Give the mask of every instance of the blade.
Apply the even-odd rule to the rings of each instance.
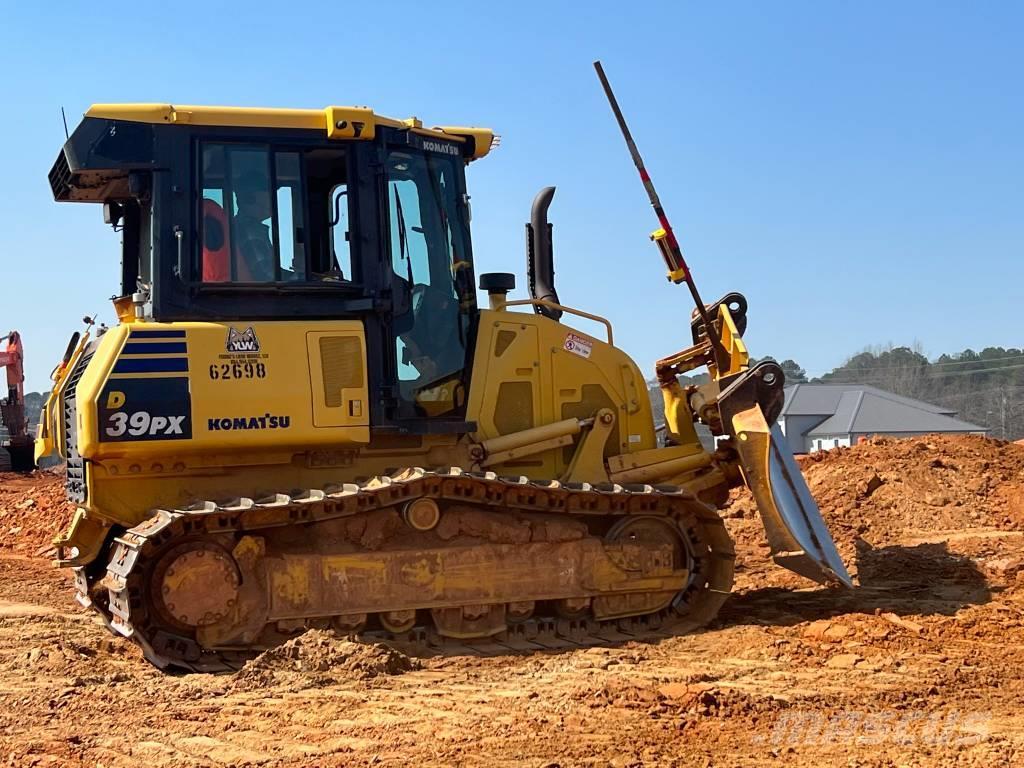
[[[756,501],[767,535],[773,559],[778,564],[796,573],[819,583],[840,583],[851,588],[853,584],[818,508],[779,427],[775,425],[769,428],[760,407],[754,406],[733,416],[733,426],[744,478]]]

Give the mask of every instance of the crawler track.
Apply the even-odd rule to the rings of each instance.
[[[392,642],[417,653],[496,653],[605,644],[688,632],[707,624],[717,613],[732,586],[734,549],[717,511],[678,487],[569,484],[500,477],[492,473],[469,473],[456,468],[436,472],[414,469],[353,484],[274,495],[256,500],[243,498],[224,503],[205,501],[185,509],[161,510],[114,540],[105,575],[91,579],[84,569],[77,569],[76,580],[79,601],[98,610],[113,630],[137,642],[150,662],[159,668],[201,672],[231,672],[273,642],[232,650],[212,650],[199,646],[193,634],[167,625],[153,608],[148,576],[158,554],[177,542],[227,536],[236,538],[286,526],[302,526],[396,507],[421,497],[488,510],[563,515],[582,520],[611,522],[636,516],[659,517],[675,522],[689,552],[689,580],[667,608],[644,615],[601,621],[588,614],[568,619],[553,612],[513,624],[498,636],[459,641],[437,634],[427,611],[418,612],[416,626],[400,635],[381,630],[360,632],[361,637]]]

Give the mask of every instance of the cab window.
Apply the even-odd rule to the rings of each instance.
[[[310,269],[311,279],[318,282],[350,283],[360,278],[352,257],[353,236],[350,227],[352,201],[349,194],[348,171],[348,155],[345,149],[316,149],[303,154],[310,218]]]
[[[394,150],[389,154],[387,192],[389,214],[391,263],[396,293],[405,298],[406,311],[394,319],[396,364],[401,397],[406,415],[427,416],[457,413],[465,404],[466,361],[470,321],[475,304],[468,250],[468,227],[458,193],[458,159],[432,153]]]
[[[243,145],[206,144],[202,150],[201,272],[203,282],[266,282],[299,281],[306,279],[306,261],[304,245],[303,203],[299,154],[292,152],[272,152],[266,147]]]

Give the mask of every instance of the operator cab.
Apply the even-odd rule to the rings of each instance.
[[[122,233],[121,298],[115,302],[121,321],[232,321],[359,318],[366,329],[372,425],[412,432],[463,431],[472,344],[477,315],[464,165],[488,153],[495,135],[489,130],[470,128],[424,129],[417,120],[395,121],[363,108],[328,108],[324,110],[260,110],[160,105],[102,105],[91,108],[65,145],[49,176],[56,201],[103,202],[105,220]]]

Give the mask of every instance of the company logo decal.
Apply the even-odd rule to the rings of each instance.
[[[251,326],[240,332],[233,327],[229,327],[226,348],[227,352],[232,353],[251,353],[260,351],[260,344],[253,327]]]
[[[208,419],[208,431],[264,430],[285,429],[290,428],[290,416],[280,416],[267,413],[261,416],[212,418]]]
[[[422,145],[424,150],[434,152],[455,156],[459,156],[461,152],[458,145],[452,144],[445,142],[440,142],[428,140],[423,140]]]

